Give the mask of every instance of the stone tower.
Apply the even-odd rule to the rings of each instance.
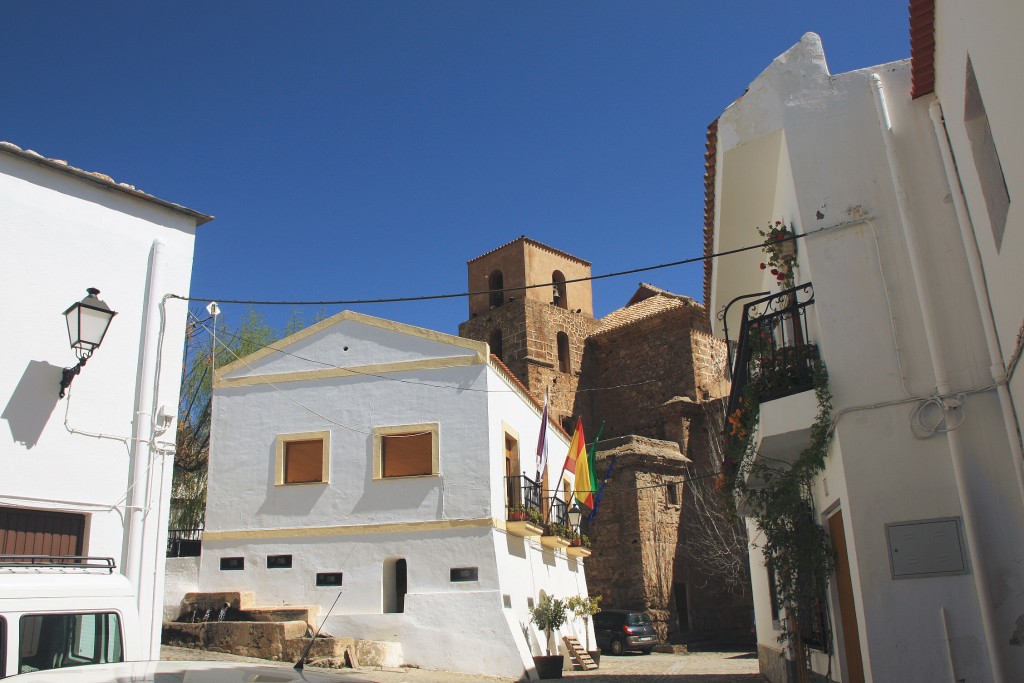
[[[469,320],[459,326],[459,336],[489,343],[492,354],[498,356],[535,398],[542,401],[546,390],[550,392],[550,415],[560,422],[571,418],[586,337],[599,326],[593,315],[592,290],[590,280],[572,281],[591,276],[590,262],[523,236],[468,262],[469,291],[482,292],[469,297]]]

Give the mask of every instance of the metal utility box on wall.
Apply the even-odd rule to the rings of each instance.
[[[886,525],[886,531],[892,579],[919,578],[963,574],[967,573],[964,543],[958,518],[943,518],[931,520],[891,523]]]

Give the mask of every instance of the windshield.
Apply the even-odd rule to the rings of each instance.
[[[628,615],[627,622],[629,626],[651,626],[651,621],[646,613],[632,613]]]

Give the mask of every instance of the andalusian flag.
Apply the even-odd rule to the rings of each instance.
[[[593,493],[595,488],[589,464],[583,427],[581,418],[578,417],[576,427],[565,462],[564,470],[575,472],[574,496],[578,502],[590,509],[594,507]]]

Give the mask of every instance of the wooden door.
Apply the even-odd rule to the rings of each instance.
[[[835,557],[835,583],[838,594],[839,621],[842,629],[842,644],[846,662],[847,683],[864,683],[865,679],[859,639],[859,630],[854,603],[853,585],[849,567],[849,559],[843,523],[842,509],[828,518],[829,532]]]

